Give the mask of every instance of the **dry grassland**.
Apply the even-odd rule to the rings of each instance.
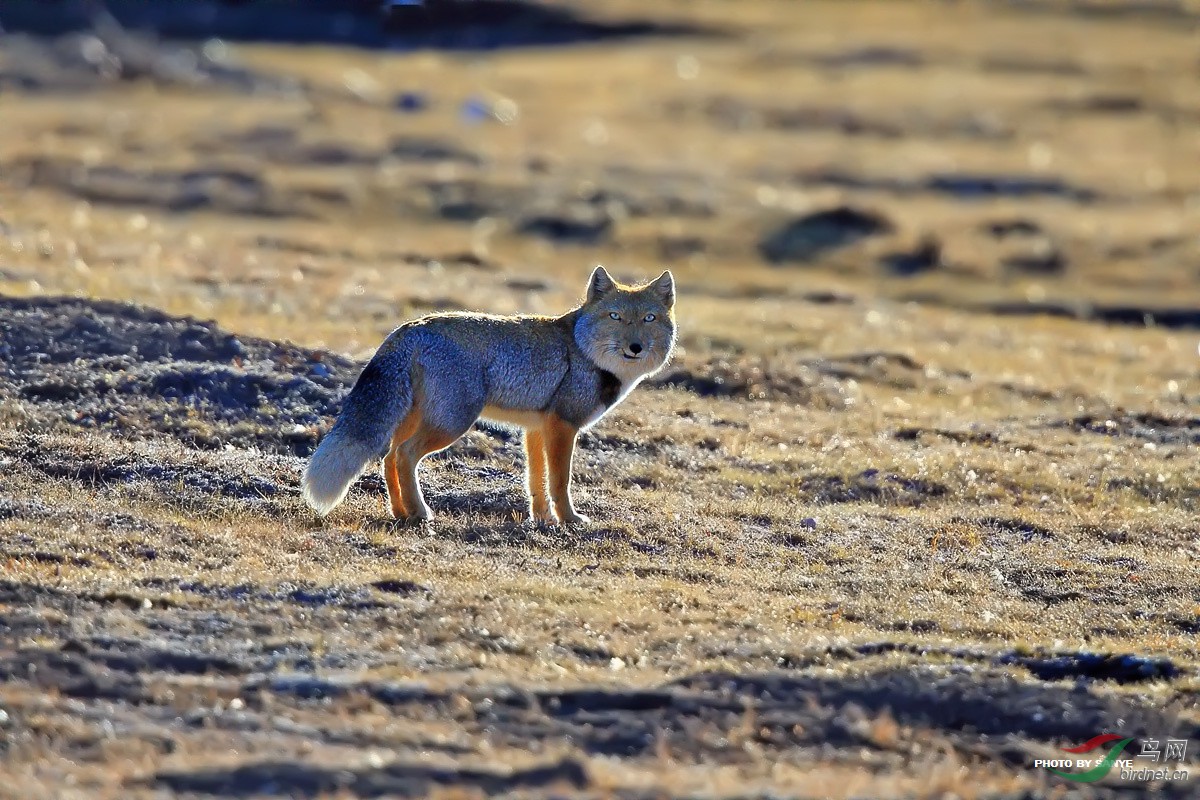
[[[275,90],[85,79],[48,57],[0,45],[0,283],[0,796],[29,798],[517,796],[1132,797],[1147,785],[1070,784],[1031,764],[1100,733],[1199,740],[1200,522],[1197,329],[1200,325],[1200,57],[1196,8],[1125,16],[1114,3],[607,1],[589,10],[596,17],[684,22],[703,31],[560,47],[406,53],[231,43],[232,59]],[[442,308],[555,313],[577,301],[594,262],[632,279],[672,267],[679,285],[680,352],[672,365],[583,438],[575,486],[588,527],[539,529],[524,522],[519,438],[482,427],[424,467],[433,525],[395,529],[374,473],[321,525],[300,502],[297,476],[364,359],[401,320]],[[409,114],[394,106],[400,92],[424,92],[429,106]],[[12,88],[2,76],[39,70],[37,89]],[[475,96],[490,112],[464,121],[460,104]],[[1150,787],[1183,798],[1194,786]]]

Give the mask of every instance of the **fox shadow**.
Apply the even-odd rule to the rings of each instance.
[[[361,528],[369,532],[399,535],[426,533],[441,539],[479,546],[501,548],[524,546],[562,551],[587,548],[601,542],[626,540],[629,536],[625,530],[597,521],[583,525],[568,525],[535,521],[530,518],[527,499],[521,489],[470,489],[444,493],[427,492],[425,497],[434,510],[434,519],[427,521],[396,520],[386,511],[387,501],[385,492],[378,495],[379,513],[364,521]],[[585,514],[590,510],[584,503],[580,508]]]

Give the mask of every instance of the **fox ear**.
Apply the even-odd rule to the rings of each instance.
[[[614,288],[615,283],[609,274],[602,265],[597,265],[592,274],[589,281],[587,293],[587,300],[589,303],[597,300]]]
[[[668,307],[673,307],[675,300],[675,286],[673,277],[670,271],[666,270],[656,279],[648,287],[660,295]]]

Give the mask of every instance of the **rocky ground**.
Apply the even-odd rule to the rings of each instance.
[[[404,42],[311,43],[296,20],[282,43],[258,44],[252,15],[198,43],[164,43],[119,26],[50,31],[0,10],[0,304],[0,795],[27,798],[518,796],[1093,797],[1194,795],[1194,782],[1068,782],[1032,765],[1100,734],[1200,741],[1200,589],[1197,234],[1194,112],[1196,12],[1183,3],[788,3],[754,0],[646,5],[613,0],[588,10],[557,2],[537,11],[546,40],[482,40],[450,24],[426,51]],[[382,480],[369,473],[324,523],[298,499],[298,475],[373,347],[402,319],[443,308],[552,312],[570,307],[595,261],[630,279],[673,268],[681,290],[678,357],[583,439],[575,479],[588,527],[542,528],[524,521],[519,437],[482,425],[424,469],[433,524],[398,528],[386,516]]]

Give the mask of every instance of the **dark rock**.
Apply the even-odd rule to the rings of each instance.
[[[1030,219],[1017,217],[1009,219],[992,221],[982,224],[981,228],[995,238],[1001,239],[1011,236],[1036,236],[1044,234],[1043,228],[1035,221]]]
[[[775,264],[811,261],[829,251],[848,246],[870,237],[892,232],[895,228],[888,219],[877,212],[861,210],[850,206],[840,206],[834,208],[815,212],[787,222],[766,236],[761,242],[759,248],[761,254],[768,261]]]
[[[559,244],[596,244],[610,238],[614,227],[612,218],[606,214],[580,210],[573,214],[539,214],[526,218],[518,224],[516,229],[519,233],[550,240]]]
[[[1080,202],[1089,202],[1098,199],[1099,194],[1093,190],[1077,188],[1055,178],[1012,175],[996,175],[964,173],[960,174],[936,174],[927,179],[926,185],[929,190],[953,195],[962,199],[986,199],[996,197],[1060,196]]]
[[[514,206],[526,202],[525,192],[477,180],[431,181],[425,185],[436,214],[444,219],[460,222],[475,222],[485,217],[501,215]]]
[[[1090,96],[1077,100],[1061,101],[1052,103],[1051,107],[1058,110],[1082,113],[1118,114],[1138,113],[1146,109],[1146,103],[1142,98],[1135,95],[1119,94],[1100,94]]]
[[[851,67],[895,67],[918,68],[926,63],[925,57],[919,52],[912,49],[883,46],[868,46],[836,53],[818,56],[815,60],[821,66],[832,69],[843,69]]]
[[[853,305],[855,301],[855,296],[840,292],[827,290],[817,290],[815,291],[807,292],[800,296],[803,301],[809,303],[816,305]]]
[[[465,149],[442,142],[437,139],[406,136],[402,136],[395,139],[390,143],[388,155],[393,158],[405,161],[430,162],[440,162],[451,161],[470,166],[480,166],[484,162],[481,157]]]
[[[1098,190],[1074,185],[1062,180],[1048,177],[1001,176],[973,174],[941,173],[918,179],[866,176],[836,169],[821,169],[794,175],[794,181],[807,187],[828,186],[854,190],[886,192],[903,195],[926,193],[942,194],[966,200],[981,200],[999,197],[1059,197],[1083,203],[1100,201],[1107,196]],[[762,175],[763,180],[772,180],[775,176]]]
[[[941,244],[937,238],[931,235],[924,235],[913,250],[905,251],[899,251],[887,254],[881,259],[882,265],[891,273],[902,276],[909,276],[937,269],[942,265]]]

